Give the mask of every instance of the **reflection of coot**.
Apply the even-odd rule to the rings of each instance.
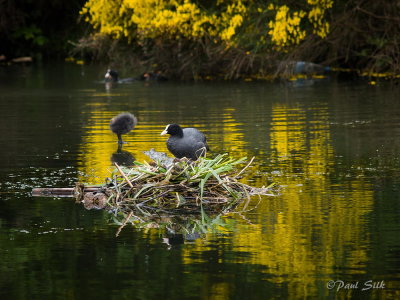
[[[184,236],[185,240],[189,242],[193,242],[198,239],[202,237],[201,236],[199,233],[195,232],[191,233],[186,233]]]
[[[170,136],[167,141],[167,148],[175,157],[179,158],[186,157],[195,160],[204,155],[209,148],[204,134],[194,128],[186,128],[182,129],[178,124],[169,124],[161,134],[161,135],[170,134]]]
[[[117,116],[111,119],[110,123],[110,127],[111,131],[117,135],[118,139],[118,143],[121,144],[125,143],[122,139],[121,135],[129,132],[134,128],[137,123],[137,119],[136,118],[133,114],[127,113],[122,113]]]
[[[175,247],[184,244],[184,239],[183,234],[168,234],[162,239],[163,241],[163,243],[167,245],[169,251],[173,247]]]
[[[185,244],[185,242],[192,243],[197,239],[201,238],[200,234],[196,232],[189,234],[184,234],[176,233],[172,234],[170,233],[166,234],[163,238],[163,243],[164,243],[168,245],[168,249],[170,249],[174,246]]]
[[[163,242],[169,246],[176,245],[184,244],[184,238],[183,234],[169,234],[163,238]]]
[[[135,159],[131,153],[127,151],[121,150],[121,145],[119,145],[118,150],[112,154],[111,159],[112,164],[117,163],[118,165],[127,166],[125,167],[132,166],[135,160]]]

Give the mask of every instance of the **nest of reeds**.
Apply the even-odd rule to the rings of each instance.
[[[127,214],[133,215],[139,218],[157,215],[178,215],[208,213],[222,214],[231,210],[244,200],[250,200],[251,195],[271,195],[271,186],[259,188],[252,187],[239,181],[240,176],[252,164],[253,159],[242,169],[238,170],[237,166],[244,163],[247,158],[233,159],[226,154],[218,155],[214,158],[201,158],[195,161],[185,159],[172,159],[161,153],[152,150],[145,153],[152,158],[152,162],[135,163],[133,167],[126,168],[116,165],[116,169],[106,183],[95,192],[83,193],[84,186],[78,184],[75,193],[77,200],[82,201],[87,208],[101,208],[122,210]]]

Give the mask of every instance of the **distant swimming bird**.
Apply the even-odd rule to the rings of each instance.
[[[137,119],[133,114],[127,113],[122,113],[111,119],[110,124],[110,130],[118,136],[118,143],[121,144],[125,143],[122,139],[121,135],[129,132],[135,127],[137,123]]]
[[[139,80],[138,79],[131,77],[123,78],[119,78],[119,76],[118,72],[114,70],[108,69],[105,75],[105,83],[119,83],[123,84],[127,83],[131,83],[137,80]]]
[[[178,124],[169,124],[161,134],[161,135],[170,134],[170,136],[167,141],[167,148],[175,157],[180,158],[185,157],[189,158],[193,160],[197,160],[200,156],[204,156],[209,147],[207,143],[205,135],[196,129],[194,128],[186,128],[182,129]]]
[[[105,75],[105,81],[108,82],[118,82],[118,73],[116,71],[109,69],[108,69]]]
[[[166,81],[169,79],[163,75],[160,71],[155,71],[157,72],[146,72],[141,75],[140,74],[139,80],[146,81]]]

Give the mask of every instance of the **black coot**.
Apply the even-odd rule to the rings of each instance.
[[[163,75],[160,71],[156,71],[158,72],[146,72],[139,76],[139,80],[146,81],[166,81],[169,79]]]
[[[137,119],[136,118],[133,114],[127,113],[122,113],[111,119],[110,124],[110,130],[118,136],[118,143],[121,144],[126,143],[121,140],[122,139],[121,135],[129,132],[135,127],[137,123]]]
[[[118,73],[116,71],[109,69],[108,69],[105,75],[105,82],[118,82]]]
[[[178,124],[169,124],[161,134],[161,135],[170,134],[170,136],[167,141],[167,148],[175,157],[180,158],[185,157],[189,158],[193,160],[197,160],[201,156],[205,155],[206,151],[209,150],[206,139],[205,135],[196,129],[194,128],[186,128],[182,129]]]

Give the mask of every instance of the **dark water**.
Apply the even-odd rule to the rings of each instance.
[[[104,68],[63,64],[55,64],[41,67],[10,66],[0,68],[0,299],[174,299],[400,299],[400,113],[399,88],[381,84],[370,86],[365,82],[347,82],[327,81],[305,86],[245,82],[241,83],[143,83],[121,84],[108,90],[101,84]],[[166,124],[174,122],[199,128],[206,133],[212,151],[256,158],[244,181],[257,187],[277,181],[282,193],[276,197],[265,197],[251,212],[227,216],[233,225],[193,240],[166,240],[166,233],[158,229],[138,229],[127,225],[117,237],[118,226],[105,211],[88,210],[71,199],[30,197],[32,187],[70,187],[77,181],[101,184],[111,171],[110,157],[117,151],[116,137],[107,129],[110,118],[123,110],[137,114],[139,123],[135,131],[125,137],[128,142],[123,148],[139,161],[147,159],[143,152],[152,148],[166,152],[165,137],[160,135]]]

